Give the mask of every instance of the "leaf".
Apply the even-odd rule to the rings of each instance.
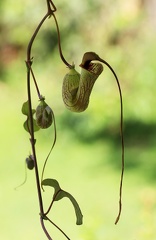
[[[73,205],[75,212],[77,220],[76,223],[77,225],[81,225],[83,222],[83,216],[80,208],[77,202],[73,196],[69,193],[63,190],[61,190],[56,197],[55,201],[62,199],[64,197],[70,198],[69,199]]]
[[[21,110],[24,115],[29,115],[28,101],[26,102],[24,102],[22,106],[22,109]]]
[[[22,109],[21,110],[23,114],[27,116],[27,120],[25,121],[23,125],[25,130],[30,133],[30,127],[29,114],[30,116],[29,111],[29,106],[28,101],[26,102],[24,102],[22,106]],[[34,132],[38,131],[40,128],[37,124],[35,119],[33,119],[33,122]],[[35,112],[34,108],[33,110],[32,108],[32,114],[36,113]]]
[[[54,188],[55,192],[54,191],[54,195],[59,191],[61,190],[60,186],[57,180],[53,179],[44,179],[41,184],[42,185],[46,186],[50,186]]]
[[[30,122],[28,117],[27,119],[24,123],[23,125],[24,129],[28,132],[30,132],[29,128],[30,130]],[[34,131],[35,132],[39,130],[40,130],[40,128],[37,124],[35,119],[33,119],[33,123]]]
[[[28,101],[26,102],[24,102],[22,106],[22,109],[21,110],[23,114],[29,116],[29,108]],[[35,112],[35,111],[33,108],[32,111],[33,115]]]
[[[73,196],[69,193],[61,189],[59,183],[58,184],[57,180],[53,179],[46,179],[42,181],[42,185],[46,186],[50,186],[54,188],[55,190],[53,197],[53,201],[57,201],[63,198],[64,197],[70,198],[69,199],[73,205],[75,211],[76,217],[76,223],[77,225],[81,225],[83,222],[83,216],[80,208],[77,202]]]

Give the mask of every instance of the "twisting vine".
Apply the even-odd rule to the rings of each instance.
[[[28,100],[23,104],[22,109],[22,113],[27,116],[27,120],[25,121],[24,126],[25,130],[30,134],[30,141],[31,145],[32,153],[26,160],[27,167],[30,169],[35,169],[36,183],[38,195],[40,211],[40,219],[41,225],[45,234],[49,240],[52,240],[52,238],[46,229],[44,221],[47,220],[51,223],[68,239],[70,239],[62,229],[58,226],[48,217],[48,213],[49,213],[53,205],[54,201],[58,201],[64,197],[68,197],[74,207],[76,215],[77,225],[82,224],[82,214],[78,204],[72,195],[65,191],[61,189],[57,180],[53,179],[43,179],[44,170],[48,159],[51,152],[55,144],[56,140],[56,128],[55,117],[52,109],[48,105],[45,101],[45,98],[41,94],[32,67],[33,62],[33,58],[31,55],[33,44],[40,29],[43,24],[47,18],[54,17],[57,28],[59,43],[60,41],[60,35],[57,21],[54,13],[57,9],[51,0],[46,0],[47,4],[47,12],[42,19],[38,25],[31,38],[28,44],[27,51],[27,57],[26,61],[27,71],[27,88]],[[45,129],[49,128],[53,123],[54,127],[54,140],[52,146],[44,164],[41,177],[41,183],[40,181],[37,158],[36,153],[36,141],[34,132],[40,129]],[[51,202],[47,211],[44,210],[43,203],[41,188],[43,189],[43,185],[53,187],[55,191]],[[36,88],[37,93],[40,103],[35,109],[32,108],[31,85],[31,79],[33,80]],[[70,68],[70,64],[68,64],[64,58],[62,53],[60,43],[59,45],[59,50],[61,58],[66,65]],[[33,117],[34,113],[36,116],[35,120]]]
[[[58,45],[60,57],[63,62],[69,69],[69,73],[64,77],[62,91],[62,95],[65,106],[71,111],[78,112],[84,111],[88,107],[90,95],[96,80],[103,70],[103,66],[102,63],[106,65],[112,72],[116,80],[119,91],[121,111],[120,124],[121,137],[122,155],[122,168],[120,184],[119,203],[119,212],[115,222],[115,224],[118,222],[121,214],[122,204],[122,189],[124,169],[124,149],[123,126],[123,104],[121,88],[117,75],[113,69],[106,61],[102,59],[94,52],[88,52],[84,54],[80,67],[82,68],[81,75],[75,70],[75,66],[68,63],[62,54],[60,32],[58,23],[55,14],[56,10],[57,10],[52,0],[46,0],[47,6],[47,12],[39,23],[30,40],[27,47],[27,58],[25,62],[27,69],[27,101],[23,103],[22,112],[27,118],[24,124],[24,129],[30,134],[31,153],[26,159],[27,168],[31,170],[35,169],[36,182],[40,212],[40,220],[43,231],[49,240],[53,240],[52,239],[45,225],[45,220],[49,221],[56,228],[69,240],[70,239],[63,230],[52,221],[48,216],[49,213],[55,201],[59,201],[66,196],[71,202],[74,208],[76,216],[76,224],[78,225],[82,224],[83,215],[77,202],[72,195],[61,188],[57,180],[49,178],[44,179],[44,172],[46,165],[48,159],[56,142],[56,125],[54,112],[45,101],[45,97],[42,95],[38,86],[32,66],[33,65],[32,48],[37,35],[46,19],[52,16],[54,20],[56,27],[58,39]],[[36,145],[35,132],[41,129],[46,129],[53,126],[54,132],[54,139],[50,150],[44,163],[40,180],[36,150]],[[54,188],[54,192],[51,203],[46,211],[44,210],[42,194],[43,186],[49,186]],[[31,84],[31,80],[33,80],[40,103],[34,110],[32,104]]]

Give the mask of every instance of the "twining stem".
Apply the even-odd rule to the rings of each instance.
[[[32,148],[32,152],[34,161],[35,172],[37,189],[39,202],[40,212],[41,215],[44,215],[43,203],[42,196],[41,192],[39,175],[37,161],[35,145],[36,140],[35,139],[34,135],[33,116],[32,111],[31,94],[30,79],[31,67],[32,64],[31,51],[33,43],[42,25],[47,18],[50,14],[48,11],[47,13],[43,18],[37,27],[29,42],[27,49],[27,62],[26,60],[27,68],[27,84],[28,102],[29,109],[30,127],[30,140]],[[41,224],[44,231],[46,235],[49,240],[53,240],[52,239],[48,233],[44,225],[43,220],[41,220]],[[37,84],[36,82],[35,86]]]
[[[43,204],[41,192],[40,187],[39,175],[38,170],[36,154],[35,145],[35,141],[36,141],[34,137],[34,131],[33,120],[32,107],[31,98],[30,81],[30,72],[28,69],[27,76],[27,87],[28,97],[29,111],[30,127],[30,133],[31,137],[30,140],[32,148],[32,152],[34,161],[35,172],[36,178],[37,187],[39,200],[40,210],[41,213],[43,213]]]
[[[31,51],[34,40],[36,37],[36,36],[45,20],[50,16],[49,12],[47,12],[47,13],[42,19],[36,29],[29,42],[27,49],[27,59],[30,63],[31,61]]]
[[[49,157],[55,145],[57,136],[56,133],[56,127],[55,116],[52,110],[53,119],[54,129],[54,138],[53,143],[49,152],[44,163],[41,176],[41,184],[42,190],[44,190],[42,184],[43,177],[46,165]]]
[[[30,140],[32,148],[32,152],[34,161],[35,172],[36,180],[37,189],[39,202],[40,211],[40,215],[42,216],[44,215],[43,202],[41,192],[39,176],[37,161],[35,145],[35,141],[36,141],[34,137],[33,117],[32,112],[31,96],[30,83],[30,70],[28,70],[27,75],[27,82],[28,100],[29,108],[30,126],[30,134],[31,136]],[[41,216],[41,225],[43,230],[45,234],[49,240],[52,240],[51,236],[50,236],[45,227],[44,222]]]
[[[53,18],[54,18],[57,30],[58,38],[58,43],[59,53],[61,58],[65,65],[67,65],[68,68],[73,68],[73,65],[70,65],[65,59],[62,53],[61,45],[61,41],[59,27],[56,17],[54,13],[52,13]]]
[[[28,63],[30,62],[26,62],[27,67],[29,68],[34,81],[35,86],[37,91],[38,97],[40,99],[42,99],[42,94],[41,96],[40,91],[35,77],[34,73],[30,64]]]
[[[52,15],[54,17],[57,29],[58,35],[59,48],[60,56],[64,63],[68,66],[70,66],[66,61],[63,56],[61,48],[60,40],[60,36],[58,24],[55,16],[54,13],[56,11],[56,7],[55,6],[51,0],[46,0],[47,2],[47,7],[48,11],[47,12],[38,25],[31,38],[28,44],[27,49],[27,58],[26,62],[27,70],[27,85],[28,103],[29,109],[30,129],[29,128],[30,136],[30,140],[32,149],[32,153],[34,162],[36,181],[37,189],[39,202],[40,212],[40,220],[42,228],[45,234],[49,240],[53,240],[52,239],[47,230],[44,224],[44,220],[48,220],[50,222],[69,240],[70,240],[68,236],[53,222],[49,219],[46,215],[49,211],[46,214],[44,213],[43,202],[41,191],[40,181],[38,168],[36,152],[35,146],[36,140],[34,136],[33,114],[32,112],[31,91],[30,81],[31,79],[31,74],[34,81],[38,95],[39,99],[42,97],[39,90],[35,76],[32,69],[33,57],[32,59],[31,54],[32,46],[37,35],[42,25],[46,19]],[[54,141],[51,149],[46,160],[43,168],[42,177],[43,179],[43,175],[46,163],[49,156],[55,144],[56,140],[56,130],[55,117],[54,120],[54,129],[55,133],[54,137]],[[49,209],[50,210],[52,205],[51,203]]]

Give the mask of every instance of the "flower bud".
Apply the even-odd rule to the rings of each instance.
[[[73,65],[73,68],[69,69],[69,71],[65,76],[63,80],[62,93],[63,100],[66,106],[66,107],[70,109],[70,108],[73,104],[73,100],[75,99],[76,94],[78,90],[80,79],[80,75],[75,69]]]
[[[80,65],[82,69],[81,70],[81,75],[76,71],[74,67],[70,69],[68,74],[66,74],[63,81],[62,94],[64,103],[67,108],[71,111],[76,112],[80,112],[85,111],[88,106],[89,102],[90,95],[94,84],[99,75],[102,73],[103,69],[103,65],[100,63],[93,63],[87,59],[87,63],[86,65],[85,59],[84,64]]]
[[[28,169],[31,170],[34,168],[34,163],[33,156],[31,155],[27,158],[26,159],[26,164]]]
[[[53,120],[53,116],[52,109],[48,106],[44,100],[44,99],[39,100],[41,101],[37,108],[36,109],[36,122],[39,127],[43,129],[45,129],[51,126]]]

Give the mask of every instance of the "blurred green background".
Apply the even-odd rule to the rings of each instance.
[[[57,179],[63,189],[72,193],[79,203],[84,216],[84,225],[76,226],[73,208],[67,199],[55,203],[51,213],[52,220],[60,226],[71,239],[78,240],[150,240],[156,239],[156,123],[156,95],[156,60],[156,1],[148,0],[104,0],[75,0],[69,1],[61,0],[55,3],[58,10],[56,14],[61,32],[63,53],[68,62],[74,62],[78,71],[83,54],[87,51],[94,51],[114,68],[119,78],[123,94],[124,107],[125,161],[125,172],[123,190],[123,211],[118,226],[114,225],[118,210],[119,185],[121,169],[121,151],[119,131],[120,117],[120,104],[117,86],[112,74],[106,67],[104,71],[95,84],[88,109],[82,114],[72,113],[65,109],[61,96],[61,88],[63,79],[68,70],[59,58],[56,29],[53,18],[47,19],[36,40],[33,49],[34,62],[33,67],[41,92],[46,98],[47,103],[51,106],[55,114],[57,126],[57,143],[51,155],[46,169],[45,176]],[[35,182],[34,171],[29,171],[26,184],[19,189],[13,190],[25,179],[24,162],[31,150],[29,136],[23,129],[22,125],[25,120],[25,116],[21,114],[21,105],[27,100],[26,83],[26,69],[25,64],[27,44],[40,19],[46,12],[46,1],[29,0],[25,1],[0,0],[0,99],[1,103],[0,132],[1,140],[0,163],[0,181],[1,185],[0,198],[0,237],[4,240],[46,239],[39,222],[39,209]],[[53,129],[36,133],[37,143],[37,150],[40,172],[52,142],[53,136]],[[53,226],[47,223],[48,228],[53,238],[59,240],[65,239]],[[37,107],[38,99],[32,83],[33,101],[33,107]],[[52,190],[48,190],[43,194],[47,205],[50,200]]]

